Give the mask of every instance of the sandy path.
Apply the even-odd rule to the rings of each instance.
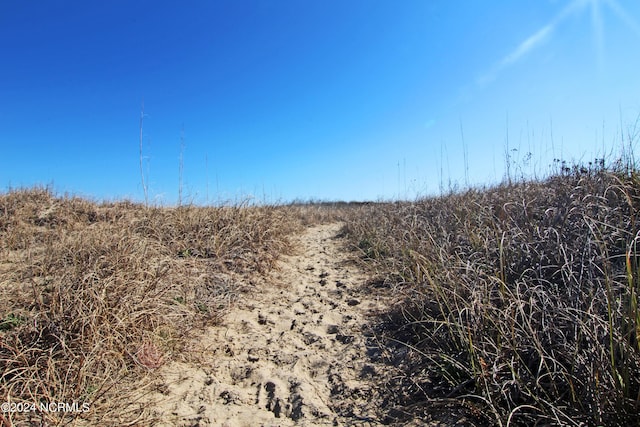
[[[200,363],[172,363],[162,368],[160,373],[164,383],[155,397],[163,403],[153,409],[154,414],[168,425],[199,426],[292,426],[379,425],[373,419],[373,401],[377,393],[371,381],[379,368],[372,360],[378,351],[363,329],[369,310],[379,308],[379,302],[359,290],[366,277],[348,261],[341,240],[335,238],[342,224],[333,223],[309,228],[299,236],[299,250],[297,255],[285,257],[276,273],[264,283],[258,283],[253,294],[245,296],[226,317],[222,325],[208,329],[199,344],[202,355]]]

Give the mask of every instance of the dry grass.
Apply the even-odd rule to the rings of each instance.
[[[0,424],[62,425],[67,424],[152,425],[148,409],[133,400],[141,390],[131,390],[131,384],[143,385],[145,376],[172,359],[189,356],[184,346],[203,326],[217,323],[252,276],[272,270],[279,256],[290,251],[289,235],[305,225],[342,220],[362,263],[373,273],[375,286],[388,288],[400,298],[389,312],[371,321],[390,369],[378,377],[387,397],[381,404],[389,423],[407,423],[411,418],[469,425],[636,425],[640,412],[640,244],[640,175],[620,162],[609,169],[598,163],[585,168],[563,166],[557,174],[541,182],[523,182],[406,203],[349,204],[345,203],[307,203],[276,207],[235,206],[212,208],[148,208],[128,202],[100,204],[77,198],[60,198],[43,188],[13,191],[0,196],[0,347],[0,401],[89,403],[88,412],[1,413]]]
[[[371,203],[347,202],[309,201],[307,202],[294,202],[287,206],[288,212],[299,222],[304,226],[309,226],[318,224],[322,224],[345,221],[349,214],[355,208],[359,206],[369,205]]]
[[[429,418],[442,409],[462,408],[469,425],[636,425],[640,416],[640,312],[637,305],[640,288],[640,175],[618,164],[608,169],[600,162],[589,167],[565,168],[543,182],[518,183],[407,203],[369,205],[352,211],[345,231],[379,282],[402,296],[400,304],[382,319],[385,327],[377,329],[385,343],[390,369],[384,383],[389,395],[385,404],[389,422],[403,422],[414,416]]]
[[[290,249],[288,236],[301,225],[285,208],[240,206],[211,208],[148,208],[128,202],[98,204],[78,198],[57,198],[46,188],[13,191],[0,196],[0,331],[0,401],[18,403],[55,402],[89,404],[89,411],[16,413],[2,413],[0,424],[59,425],[77,421],[103,425],[122,425],[145,422],[146,410],[131,400],[134,393],[130,385],[172,358],[180,357],[189,336],[200,327],[217,322],[240,291],[237,278],[267,271],[273,268],[278,257]]]

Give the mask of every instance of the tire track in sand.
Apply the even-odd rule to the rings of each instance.
[[[342,224],[333,223],[311,227],[298,237],[298,250],[296,255],[284,257],[277,271],[243,298],[227,315],[221,325],[207,329],[201,340],[202,351],[201,364],[173,362],[160,370],[162,395],[156,397],[161,403],[153,407],[152,413],[166,425],[243,427],[248,426],[306,426],[379,425],[373,418],[378,393],[372,380],[382,368],[374,360],[380,360],[380,351],[363,329],[369,312],[380,308],[382,303],[360,288],[367,278],[356,266],[348,262],[348,255],[337,236]]]

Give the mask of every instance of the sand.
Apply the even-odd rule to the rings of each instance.
[[[361,288],[367,277],[349,259],[343,240],[336,237],[341,227],[339,223],[310,227],[297,238],[298,253],[283,258],[275,272],[260,281],[232,308],[220,325],[206,329],[192,347],[199,354],[197,362],[170,362],[158,369],[154,392],[146,395],[153,403],[149,409],[160,425],[244,427],[249,426],[294,426],[377,425],[375,411],[378,394],[374,381],[377,374],[383,367],[375,362],[379,350],[366,326],[372,312],[381,309],[384,301]]]

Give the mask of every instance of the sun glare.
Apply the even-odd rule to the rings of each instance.
[[[593,35],[594,42],[596,50],[596,57],[598,68],[601,72],[603,70],[605,57],[604,48],[604,31],[600,7],[601,1],[599,0],[590,0]]]
[[[606,59],[606,51],[605,26],[603,16],[605,9],[614,13],[619,21],[622,21],[626,27],[634,33],[636,37],[640,38],[640,26],[636,20],[619,4],[617,0],[587,0],[586,4],[583,0],[575,0],[582,6],[588,5],[590,8],[592,29],[592,36],[596,53],[596,57],[599,70],[604,70]]]
[[[640,38],[640,24],[615,0],[575,0],[566,6],[548,22],[518,44],[516,48],[506,55],[494,65],[493,69],[476,80],[478,86],[483,86],[495,80],[500,72],[525,58],[530,52],[541,47],[552,38],[555,31],[567,18],[584,12],[587,7],[590,9],[592,38],[594,46],[598,70],[602,72],[606,64],[605,26],[603,16],[608,11],[612,11],[623,24],[634,33],[636,37]]]

